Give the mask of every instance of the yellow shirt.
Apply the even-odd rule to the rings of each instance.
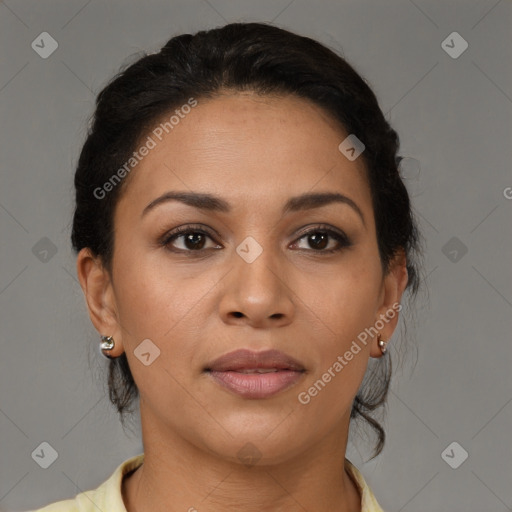
[[[126,460],[118,466],[111,476],[96,489],[83,492],[70,499],[56,502],[48,505],[42,508],[31,512],[98,512],[98,510],[105,512],[126,512],[121,491],[121,486],[124,475],[137,468],[143,463],[144,457],[143,453]],[[354,465],[345,458],[345,466],[355,482],[361,495],[361,512],[384,512],[377,502],[372,492],[366,483],[362,475]]]

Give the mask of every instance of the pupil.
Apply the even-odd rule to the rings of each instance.
[[[185,243],[188,249],[198,249],[202,248],[202,245],[204,245],[204,239],[202,240],[203,244],[200,244],[201,240],[199,240],[199,245],[198,242],[197,237],[201,238],[203,235],[200,233],[191,233],[186,236]],[[189,247],[189,243],[190,241],[190,245]],[[197,246],[200,245],[200,247]]]
[[[315,249],[322,249],[326,247],[327,243],[327,235],[324,233],[320,233],[318,234],[314,234],[310,235],[310,240],[313,240],[313,244]],[[318,243],[319,238],[323,239]]]
[[[204,244],[204,240],[202,233],[189,233],[185,239],[185,244],[188,249],[201,249]],[[314,249],[323,249],[327,246],[327,242],[328,236],[324,233],[318,233],[309,235],[310,244],[312,245]]]

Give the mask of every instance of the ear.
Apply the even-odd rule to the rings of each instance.
[[[100,335],[111,336],[114,338],[115,344],[114,348],[108,353],[114,357],[118,357],[123,353],[122,336],[122,332],[118,321],[118,317],[116,309],[115,297],[109,272],[104,268],[100,258],[93,255],[89,248],[83,248],[79,253],[77,257],[77,273],[81,287],[84,293],[90,318],[93,324]]]
[[[384,275],[381,289],[380,304],[374,324],[376,329],[380,332],[382,341],[389,341],[393,334],[398,323],[400,308],[401,310],[400,302],[408,281],[408,275],[406,265],[405,251],[401,248],[395,255],[389,265],[388,272]],[[378,358],[382,356],[382,352],[378,344],[378,339],[376,336],[371,347],[370,356]]]

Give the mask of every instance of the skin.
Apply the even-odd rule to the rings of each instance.
[[[115,238],[112,276],[86,248],[77,257],[77,270],[92,322],[99,333],[114,336],[114,358],[125,352],[140,394],[140,407],[145,463],[122,482],[123,499],[129,512],[206,510],[215,511],[360,511],[360,493],[343,466],[347,443],[351,405],[361,383],[370,357],[382,357],[375,336],[306,406],[298,402],[297,395],[311,387],[361,333],[399,302],[408,280],[403,252],[398,253],[387,274],[383,273],[378,252],[373,209],[362,157],[350,162],[337,148],[348,134],[318,106],[297,97],[260,97],[253,93],[225,93],[211,100],[199,100],[198,105],[141,161],[129,177],[115,212]],[[202,371],[205,366],[219,356],[239,348],[280,350],[300,361],[307,370],[295,386],[265,399],[245,399],[224,389]],[[176,201],[162,203],[141,217],[144,207],[167,191],[205,192],[220,196],[232,205],[231,213],[203,211]],[[332,203],[319,208],[282,214],[282,207],[290,197],[309,192],[338,192],[352,199],[361,211],[365,222],[348,204]],[[198,224],[211,233],[198,251],[181,236],[166,247],[157,244],[160,236],[186,224]],[[302,231],[324,224],[345,232],[352,244],[328,255],[325,250],[339,246],[332,237],[319,250]],[[264,250],[256,260],[248,264],[235,250],[248,235],[254,238]],[[160,356],[145,367],[133,352],[147,337],[160,349]],[[236,454],[248,442],[255,446],[260,457],[253,466],[245,466]],[[384,340],[391,338],[398,320],[398,312],[380,331]]]

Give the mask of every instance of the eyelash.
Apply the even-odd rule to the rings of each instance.
[[[316,250],[314,249],[299,249],[299,250],[311,252],[318,254],[330,254],[338,252],[345,248],[352,246],[350,239],[344,233],[336,231],[324,225],[319,225],[302,233],[297,240],[298,241],[312,234],[324,234],[336,240],[340,244],[336,248],[327,250],[323,249]],[[181,226],[161,237],[158,244],[168,249],[169,251],[179,253],[201,253],[207,249],[189,250],[191,249],[172,249],[168,247],[170,243],[178,238],[191,233],[201,234],[213,239],[213,235],[199,226],[188,225]]]

